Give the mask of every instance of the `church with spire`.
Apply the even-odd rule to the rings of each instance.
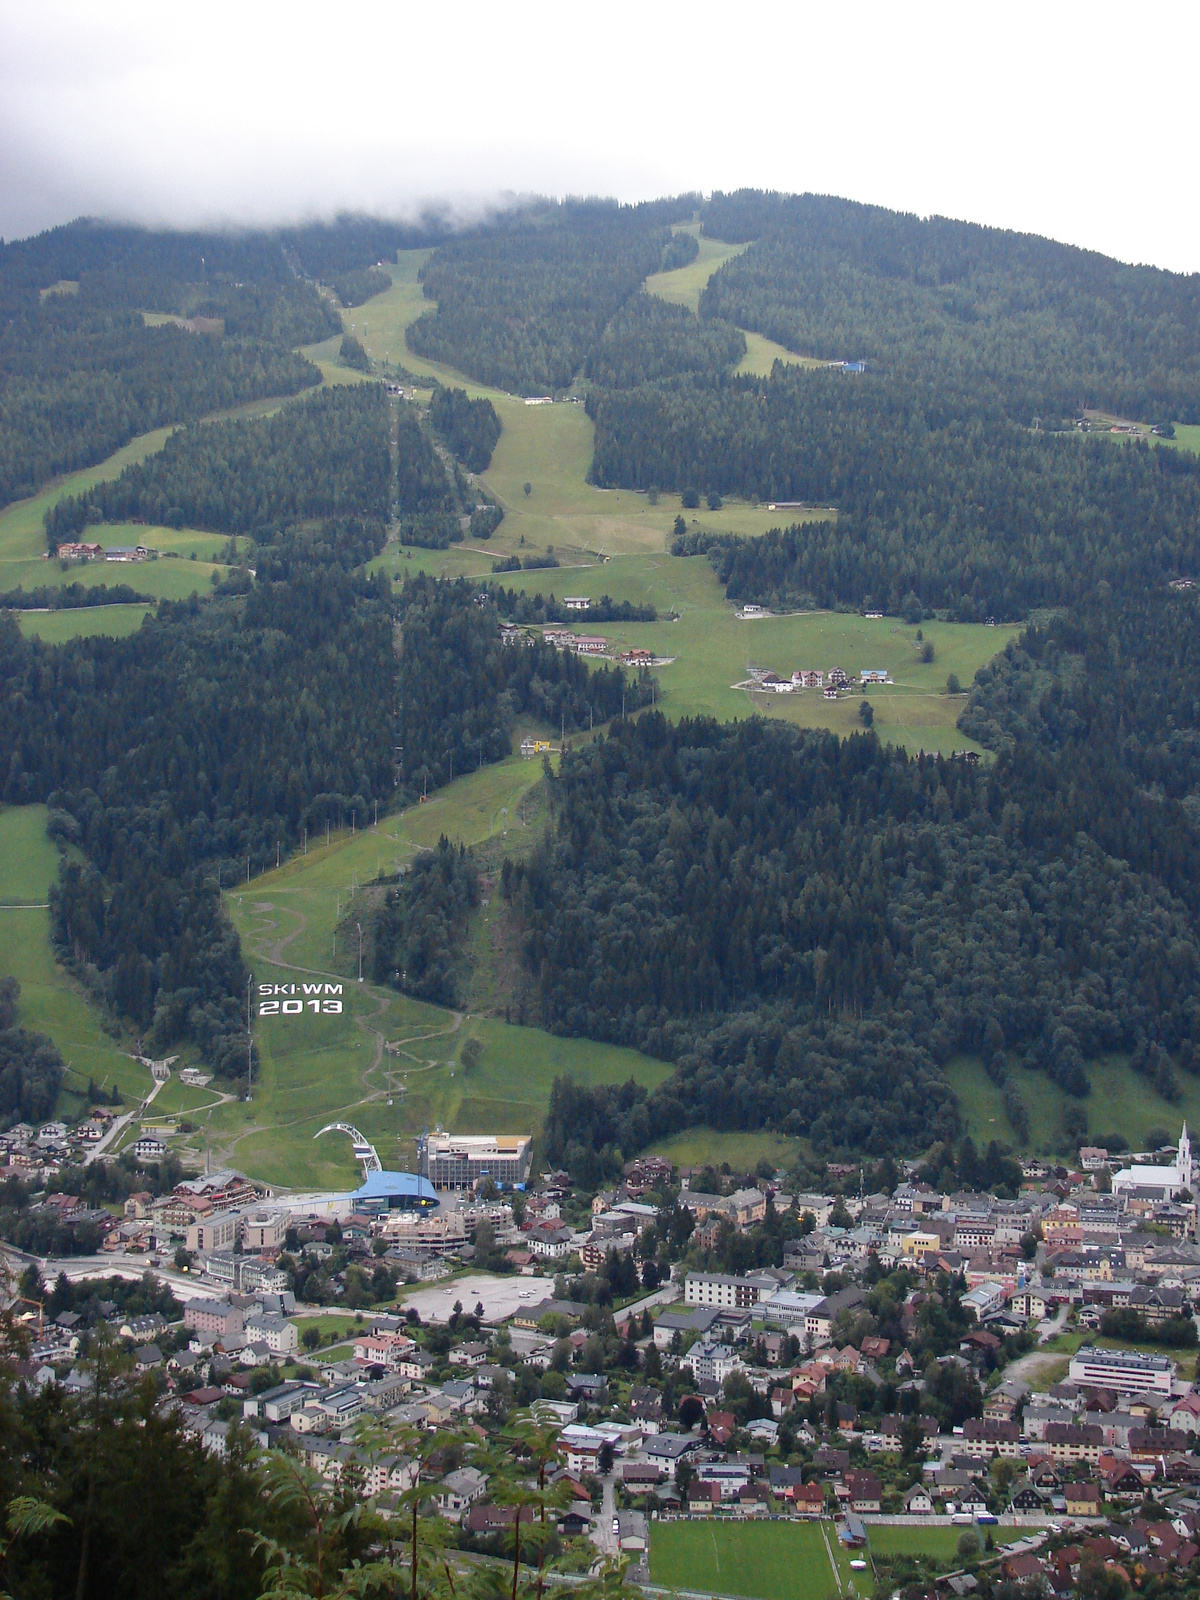
[[[1194,1194],[1192,1152],[1186,1122],[1183,1126],[1174,1164],[1170,1166],[1133,1165],[1114,1174],[1112,1180],[1112,1191],[1115,1196],[1123,1194],[1128,1198],[1139,1197],[1158,1200],[1172,1200],[1185,1189]]]

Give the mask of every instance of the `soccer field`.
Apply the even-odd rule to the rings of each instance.
[[[652,1583],[666,1587],[748,1597],[752,1600],[833,1600],[840,1593],[831,1561],[837,1561],[843,1588],[848,1594],[851,1582],[864,1594],[869,1587],[870,1572],[852,1573],[845,1553],[838,1548],[836,1534],[828,1524],[790,1521],[740,1522],[713,1519],[652,1524],[650,1566]]]

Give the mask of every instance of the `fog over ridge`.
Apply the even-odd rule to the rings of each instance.
[[[1001,19],[936,0],[907,11],[867,1],[852,20],[811,3],[783,8],[752,0],[733,15],[701,1],[682,26],[674,10],[615,0],[601,20],[531,0],[500,10],[471,1],[435,10],[350,0],[334,12],[305,0],[151,6],[147,0],[46,0],[24,7],[0,3],[0,236],[15,239],[84,214],[168,226],[262,226],[349,213],[408,218],[432,201],[472,220],[512,195],[605,194],[627,201],[745,186],[843,195],[922,215],[941,215],[1027,231],[1183,272],[1200,270],[1200,217],[1185,188],[1200,9],[1163,0],[1151,28],[1081,26],[1077,12],[1017,5]]]

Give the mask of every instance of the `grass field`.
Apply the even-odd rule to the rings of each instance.
[[[760,1159],[766,1159],[777,1167],[786,1169],[794,1163],[800,1141],[770,1132],[743,1133],[724,1131],[698,1126],[649,1146],[650,1153],[660,1154],[679,1166],[701,1166],[710,1164],[719,1169],[726,1161],[735,1173],[753,1172]]]
[[[49,644],[61,644],[72,638],[102,635],[120,638],[136,632],[152,608],[142,604],[133,604],[45,611],[23,611],[16,614],[21,633],[28,638],[38,638]]]
[[[644,624],[595,624],[595,629],[621,650],[636,646],[674,660],[657,670],[664,712],[673,717],[705,713],[724,720],[758,714],[804,726],[830,728],[844,735],[860,730],[861,692],[830,703],[815,689],[785,696],[736,689],[752,665],[788,675],[797,668],[886,668],[896,682],[869,691],[877,731],[882,740],[932,752],[977,747],[954,727],[965,700],[945,694],[946,675],[955,671],[963,684],[1019,630],[926,622],[923,635],[935,648],[935,660],[927,665],[918,659],[916,630],[891,617],[877,621],[846,613],[809,613],[743,621],[727,603],[707,558],[645,554],[618,556],[601,566],[579,570],[507,574],[504,583],[529,592],[575,593],[657,605],[661,618],[675,610],[679,620]]]
[[[830,1524],[786,1521],[739,1522],[716,1519],[651,1523],[650,1566],[651,1582],[661,1586],[749,1597],[753,1600],[831,1600],[853,1584],[859,1593],[868,1593],[870,1573],[853,1573]],[[840,1587],[831,1562],[837,1561]]]
[[[872,1524],[868,1528],[870,1549],[877,1556],[924,1555],[949,1564],[957,1559],[957,1543],[964,1530],[959,1526],[894,1525]]]
[[[1159,441],[1168,443],[1179,449],[1200,454],[1200,425],[1194,424],[1190,425],[1176,423],[1175,428],[1175,438],[1170,441]]]
[[[129,1057],[129,1041],[109,1036],[73,981],[54,962],[49,933],[49,914],[45,907],[48,889],[57,872],[59,856],[45,832],[46,809],[40,806],[0,808],[0,976],[15,976],[20,983],[19,1018],[25,1027],[51,1035],[69,1069],[59,1111],[77,1110],[88,1078],[105,1087],[118,1086],[128,1099],[140,1098],[151,1086],[148,1072]]]
[[[1133,1148],[1141,1146],[1152,1128],[1165,1128],[1173,1139],[1177,1139],[1183,1119],[1194,1125],[1200,1118],[1200,1082],[1184,1073],[1176,1074],[1182,1096],[1174,1105],[1163,1099],[1145,1079],[1131,1072],[1121,1059],[1107,1058],[1085,1064],[1093,1092],[1083,1100],[1070,1102],[1087,1112],[1089,1137],[1115,1132],[1123,1134]],[[1003,1108],[1001,1093],[974,1058],[959,1058],[948,1065],[947,1076],[959,1098],[967,1127],[978,1144],[995,1137],[1002,1143],[1015,1143],[1015,1136]],[[1054,1154],[1064,1105],[1068,1099],[1044,1074],[1010,1066],[1009,1075],[1029,1109],[1032,1134],[1028,1149],[1033,1154]]]
[[[743,330],[747,345],[746,354],[735,370],[739,374],[769,377],[775,361],[814,369],[823,367],[826,363],[815,358],[796,354],[762,334],[749,330]]]

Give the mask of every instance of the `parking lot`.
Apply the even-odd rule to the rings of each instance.
[[[460,1302],[464,1312],[473,1313],[480,1302],[484,1306],[482,1321],[495,1324],[513,1315],[524,1306],[529,1306],[553,1295],[553,1279],[517,1276],[498,1276],[476,1273],[438,1283],[414,1288],[404,1296],[404,1306],[415,1306],[423,1321],[444,1322],[448,1320],[456,1303]]]

